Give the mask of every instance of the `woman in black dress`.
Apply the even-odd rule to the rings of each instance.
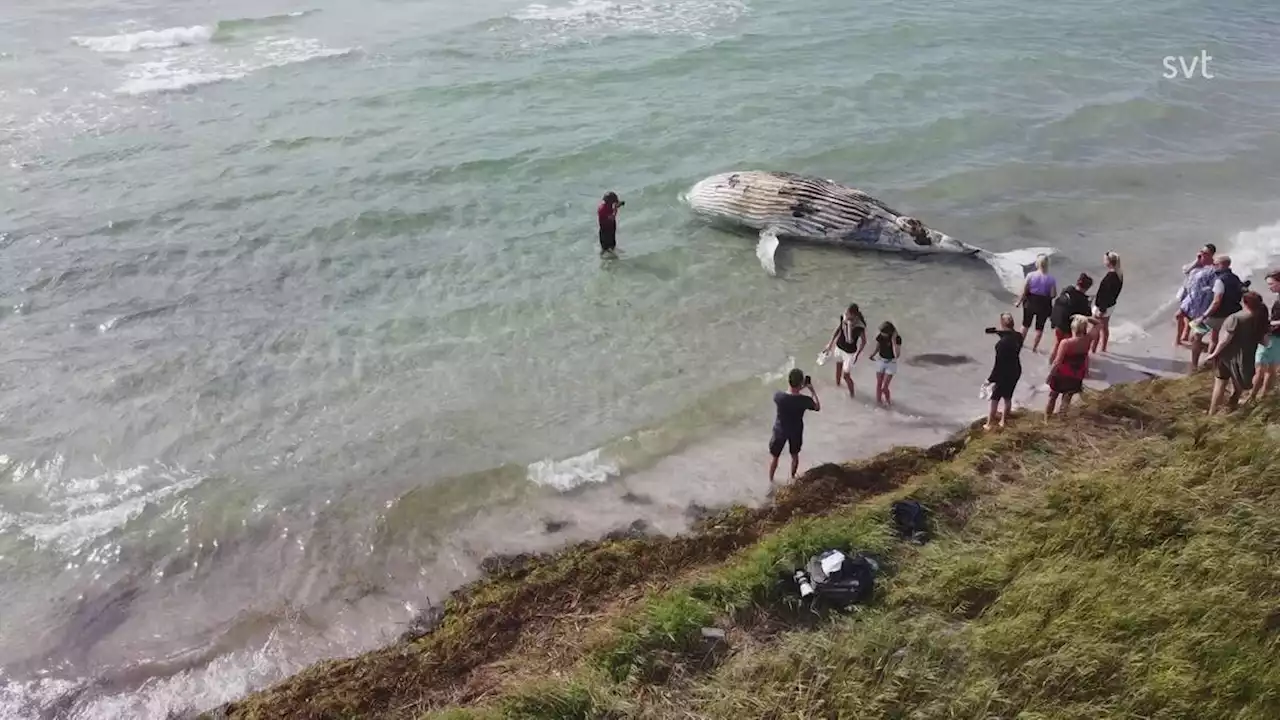
[[[1123,273],[1119,255],[1114,252],[1107,252],[1104,256],[1104,264],[1107,270],[1099,285],[1094,301],[1094,308],[1093,315],[1099,322],[1099,333],[1096,337],[1091,348],[1091,352],[1096,353],[1100,350],[1107,353],[1109,341],[1109,327],[1111,316],[1123,286]]]
[[[1003,407],[1000,411],[999,427],[1005,427],[1007,416],[1011,409],[1012,397],[1021,375],[1020,353],[1024,339],[1022,334],[1014,329],[1014,317],[1009,313],[1001,313],[999,328],[990,327],[985,330],[989,334],[995,334],[1000,337],[995,346],[995,358],[993,367],[987,381],[991,389],[989,415],[983,429],[990,430],[996,420],[998,405],[1003,401]]]

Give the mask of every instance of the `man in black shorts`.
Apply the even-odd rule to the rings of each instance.
[[[791,370],[788,377],[789,390],[785,392],[779,391],[774,394],[774,401],[777,408],[777,413],[769,448],[771,459],[769,470],[769,480],[772,485],[783,446],[788,444],[792,459],[791,478],[795,478],[798,471],[799,455],[803,441],[803,415],[807,410],[820,411],[820,404],[815,390],[801,370],[797,368]],[[811,396],[801,394],[802,388],[807,388]]]

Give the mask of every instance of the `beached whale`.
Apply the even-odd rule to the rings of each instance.
[[[697,215],[716,221],[759,231],[757,254],[768,273],[775,274],[774,255],[780,240],[797,240],[830,244],[845,247],[902,253],[907,255],[948,254],[977,257],[991,265],[1011,292],[1020,293],[1025,275],[1032,267],[1037,254],[1056,254],[1054,248],[1031,248],[998,254],[961,242],[891,208],[862,191],[828,180],[785,172],[757,170],[719,173],[701,180],[681,196]]]

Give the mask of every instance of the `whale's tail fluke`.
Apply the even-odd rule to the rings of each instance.
[[[759,241],[756,250],[757,256],[766,272],[771,276],[776,276],[775,254],[779,244],[777,228],[769,227],[759,232]]]
[[[1052,256],[1058,253],[1057,249],[1049,247],[1037,247],[1010,251],[1000,253],[982,252],[978,255],[993,268],[1006,288],[1016,295],[1021,295],[1026,275],[1034,269],[1036,259],[1039,255]]]

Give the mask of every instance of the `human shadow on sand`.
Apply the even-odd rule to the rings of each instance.
[[[1115,353],[1108,353],[1102,356],[1095,356],[1091,362],[1108,363],[1121,366],[1131,372],[1137,372],[1149,377],[1157,377],[1184,376],[1190,371],[1190,360],[1156,357],[1139,357]]]
[[[936,366],[947,367],[975,363],[975,359],[969,356],[961,354],[931,353],[923,353],[903,358],[902,363],[911,366]]]
[[[859,382],[855,398],[849,399],[847,390],[843,387],[825,391],[837,395],[844,401],[851,401],[871,410],[891,413],[918,427],[950,432],[955,429],[955,420],[908,404],[896,402],[888,408],[875,402],[875,388],[874,383]]]
[[[647,275],[663,281],[668,281],[676,278],[679,273],[676,268],[663,264],[660,257],[655,257],[655,252],[642,255],[629,255],[620,251],[614,256],[605,255],[600,257],[602,269],[611,272],[638,275]]]

